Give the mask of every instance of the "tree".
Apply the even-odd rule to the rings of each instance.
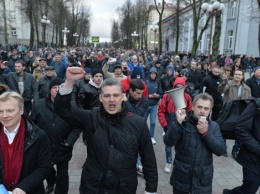
[[[206,21],[204,26],[201,29],[198,37],[199,22],[200,20],[203,16],[204,15],[201,9],[202,1],[203,0],[190,0],[190,5],[192,9],[193,15],[193,44],[191,53],[192,59],[195,56],[196,52],[203,34],[205,30],[206,30],[210,20],[209,16]]]
[[[119,25],[117,21],[113,20],[112,22],[112,26],[111,37],[112,43],[114,46],[115,48],[118,44],[119,46],[120,40],[119,42],[120,37],[119,30]]]
[[[221,32],[221,14],[219,11],[217,14],[216,12],[215,19],[215,26],[213,39],[212,52],[212,59],[213,61],[217,60],[219,47]]]
[[[159,30],[159,53],[163,52],[162,51],[162,18],[165,6],[165,0],[162,0],[162,7],[160,11],[157,4],[157,0],[154,0],[155,6],[157,11],[159,15],[159,19],[158,24],[159,28],[158,32]]]
[[[4,34],[5,48],[7,52],[8,48],[8,35],[7,31],[8,25],[7,27],[7,23],[6,19],[7,21],[6,14],[6,7],[5,0],[2,0],[3,10],[4,25]]]
[[[180,0],[177,0],[176,9],[176,40],[175,53],[178,53],[178,47],[179,45],[178,46],[179,41],[180,31],[180,25],[179,21],[180,17]]]

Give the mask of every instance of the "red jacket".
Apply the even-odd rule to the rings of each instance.
[[[174,115],[174,114],[176,111],[177,110],[172,99],[171,98],[168,94],[164,94],[159,105],[158,112],[158,116],[159,122],[163,128],[167,127],[169,123],[169,122],[173,121]],[[192,111],[192,100],[189,94],[184,93],[184,98],[186,105],[186,109],[188,112]],[[183,85],[184,86],[186,85],[185,80],[181,77],[177,77],[174,82],[174,87],[175,87],[179,84]]]

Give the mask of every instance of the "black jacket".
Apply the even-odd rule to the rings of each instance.
[[[36,103],[32,109],[30,117],[34,123],[35,123],[42,129],[46,132],[48,136],[52,146],[52,150],[53,158],[52,160],[54,164],[59,163],[71,160],[72,155],[72,149],[74,144],[78,138],[81,131],[82,130],[76,129],[75,129],[67,122],[59,117],[54,111],[54,106],[52,102],[47,98],[45,98],[40,100]],[[66,146],[65,147],[64,142],[66,142],[70,144],[70,146]]]
[[[77,108],[71,108],[70,102],[71,94],[62,96],[59,93],[55,99],[55,110],[57,114],[77,127],[81,127],[85,132],[87,139],[87,154],[88,156],[84,165],[81,178],[81,194],[97,194],[101,193],[126,194],[135,194],[137,187],[137,178],[136,161],[139,152],[143,165],[143,170],[146,181],[146,191],[151,192],[156,192],[158,181],[158,174],[155,156],[148,128],[145,119],[128,111],[124,106],[121,112],[114,115],[110,115],[101,107],[96,107],[91,110],[85,110]]]
[[[50,143],[46,134],[43,130],[39,128],[32,122],[26,119],[26,130],[24,146],[24,153],[22,169],[18,183],[15,187],[21,189],[27,194],[45,194],[43,182],[49,175],[51,171],[52,167],[51,156],[51,148]],[[0,184],[3,184],[3,170],[2,155],[0,151]]]
[[[200,92],[204,91],[203,90],[203,87],[207,87],[206,88],[205,92],[211,95],[213,95],[212,96],[214,100],[214,104],[222,104],[222,95],[219,91],[218,93],[218,87],[222,82],[222,80],[220,76],[215,76],[212,74],[210,74],[202,80],[201,89],[200,87]]]
[[[72,93],[71,101],[75,106],[80,107],[84,106],[84,87],[87,83],[88,85],[89,80],[87,80],[83,78],[83,79],[77,81],[74,85]]]
[[[148,108],[149,106],[149,100],[143,96],[142,96],[140,100],[138,101],[135,100],[130,97],[129,98],[125,103],[125,105],[129,111],[140,116],[144,116],[144,114]]]
[[[39,98],[39,94],[38,91],[37,84],[34,79],[32,75],[28,73],[24,72],[24,90],[23,94],[21,94],[25,102],[31,101],[33,99],[35,103]],[[17,73],[13,72],[6,75],[5,76],[6,83],[10,90],[14,91],[20,94],[20,89],[19,91],[18,83],[19,79]]]
[[[257,110],[255,102],[251,102],[246,108],[241,115],[237,122],[235,130],[235,134],[242,144],[239,153],[237,157],[237,162],[241,164],[242,166],[259,175],[260,175],[260,114],[257,114]]]
[[[39,97],[41,99],[46,97],[48,93],[49,87],[49,82],[57,77],[55,76],[51,77],[47,77],[46,75],[41,78],[40,79],[38,83],[38,87]]]
[[[190,68],[188,68],[188,72],[189,78],[187,81],[188,82],[190,82],[194,84],[195,90],[199,90],[201,85],[202,79],[201,71],[196,69],[197,70],[194,70]]]
[[[250,87],[251,91],[252,98],[253,97],[258,98],[260,98],[260,84],[257,83],[255,75],[252,76],[252,77],[246,80],[246,84]]]
[[[102,104],[101,103],[99,99],[99,91],[100,89],[93,86],[89,83],[85,85],[81,88],[78,95],[80,96],[80,100],[77,102],[77,106],[86,110],[90,110],[94,107],[98,107]],[[74,100],[74,97],[71,99]]]
[[[213,121],[209,121],[208,134],[204,137],[198,132],[197,127],[197,119],[190,117],[190,120],[182,123],[182,125],[179,124],[176,119],[169,127],[164,137],[164,141],[165,145],[170,147],[175,146],[175,156],[171,178],[170,182],[173,187],[177,189],[187,193],[198,194],[212,194],[213,165],[213,153],[219,156],[223,155],[226,151],[226,147],[220,131],[219,125]]]

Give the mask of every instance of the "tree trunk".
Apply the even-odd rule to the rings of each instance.
[[[178,49],[179,37],[180,33],[179,30],[180,32],[179,28],[180,28],[179,24],[179,20],[180,6],[180,0],[177,0],[177,4],[176,17],[176,40],[175,51],[176,55],[178,53]]]
[[[3,10],[4,24],[4,33],[5,47],[6,51],[8,51],[8,35],[7,30],[8,26],[7,28],[6,13],[6,9],[5,0],[3,0]]]
[[[32,11],[33,2],[29,2],[31,1],[28,2],[30,7],[29,8],[29,14],[30,28],[30,49],[33,49],[34,43],[34,30],[33,15],[33,9]]]
[[[219,53],[218,52],[220,40],[221,32],[221,14],[217,14],[215,17],[215,26],[213,39],[212,54],[212,60],[216,61]]]

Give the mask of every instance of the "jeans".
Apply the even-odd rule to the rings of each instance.
[[[226,193],[231,194],[255,194],[257,191],[260,185],[260,175],[253,172],[244,167],[243,168],[243,183],[242,185],[231,190]]]
[[[166,163],[172,164],[172,160],[173,162],[172,157],[172,147],[165,146],[166,159]]]
[[[241,142],[239,140],[235,140],[235,143],[232,149],[232,155],[234,153],[238,153],[240,149],[241,145]]]
[[[63,163],[56,164],[57,168],[57,175],[56,177],[56,172],[54,168],[53,167],[52,171],[50,175],[46,180],[48,185],[51,186],[53,186],[56,182],[55,194],[67,194],[69,189],[69,183],[68,166],[68,161],[67,161]]]
[[[137,166],[142,166],[141,159],[140,155],[139,154],[138,152],[137,162],[136,166],[139,167]]]
[[[145,119],[147,120],[147,119],[150,113],[150,135],[152,139],[154,136],[155,127],[157,114],[157,109],[158,105],[156,104],[157,105],[149,106],[147,110],[144,114]]]

